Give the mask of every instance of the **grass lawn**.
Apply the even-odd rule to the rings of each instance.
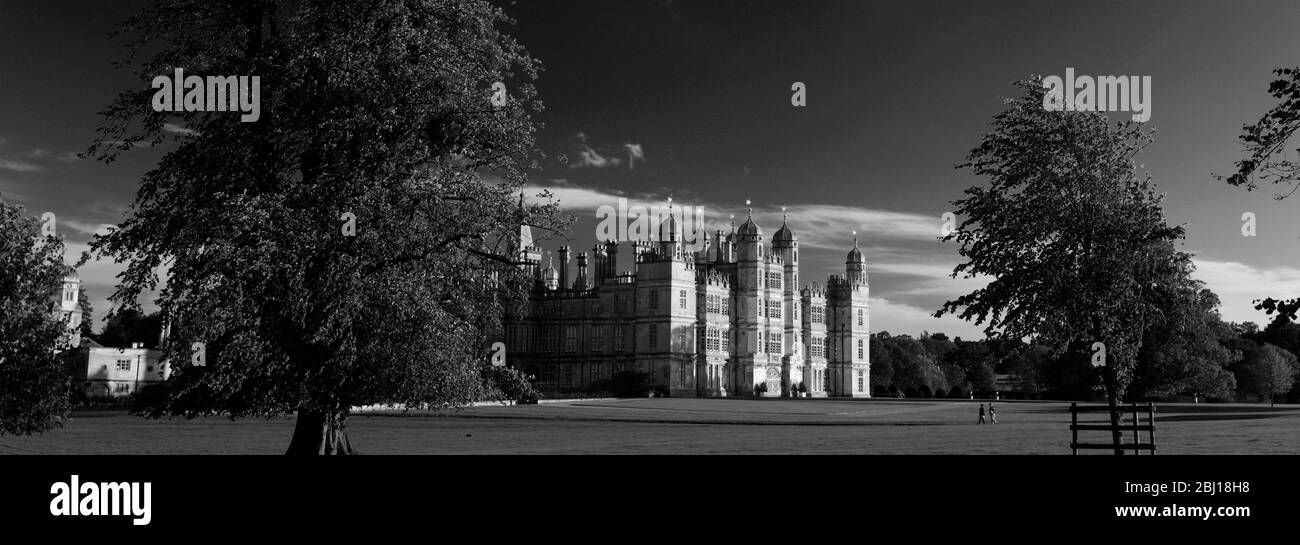
[[[351,443],[364,453],[375,454],[1069,454],[1068,403],[997,401],[999,424],[978,426],[976,401],[658,398],[568,402],[529,406],[483,407],[438,413],[353,416],[349,428]],[[59,454],[281,454],[287,445],[294,421],[287,419],[229,421],[224,418],[148,420],[118,412],[78,412],[66,427],[35,437],[0,436],[0,453]],[[1157,407],[1156,443],[1160,454],[1300,454],[1300,406],[1162,404]],[[1106,432],[1091,432],[1080,438],[1094,443],[1110,440]]]

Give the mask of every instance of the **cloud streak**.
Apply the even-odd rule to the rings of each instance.
[[[45,170],[45,168],[29,162],[14,160],[0,158],[0,170],[5,170],[22,173],[41,172]]]
[[[1300,297],[1300,268],[1282,266],[1267,268],[1258,267],[1235,261],[1225,261],[1206,258],[1192,258],[1197,269],[1193,276],[1205,282],[1207,287],[1217,294],[1222,302],[1221,311],[1223,319],[1232,322],[1254,322],[1263,326],[1272,318],[1254,307],[1253,300],[1274,297]]]
[[[583,145],[579,151],[578,160],[570,162],[570,168],[597,168],[616,167],[622,164],[623,160],[617,157],[607,157],[601,154],[591,147]]]

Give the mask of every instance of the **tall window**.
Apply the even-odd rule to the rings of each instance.
[[[564,351],[568,353],[572,353],[577,352],[578,344],[578,326],[566,326],[565,330]]]
[[[730,297],[726,296],[719,296],[720,300],[721,312],[723,316],[728,316],[730,313],[730,305],[731,307]]]
[[[764,335],[762,331],[757,331],[757,352],[761,353],[765,351],[764,339]]]
[[[686,333],[684,330],[678,332],[678,340],[677,345],[679,350],[684,351],[688,351],[688,338]]]
[[[604,325],[593,325],[591,328],[591,351],[596,352],[600,352],[604,351],[604,342],[605,338],[604,333]]]
[[[598,362],[593,362],[589,364],[589,382],[592,383],[599,381],[601,378],[601,364]]]
[[[857,339],[857,359],[864,359],[864,339]]]
[[[767,289],[780,289],[782,281],[782,272],[768,272],[766,276],[767,284]]]
[[[649,339],[648,342],[650,348],[656,348],[658,343],[658,329],[657,324],[651,324],[647,327],[649,328],[648,335]]]
[[[687,302],[687,290],[679,290],[679,309],[688,309]]]
[[[649,295],[648,308],[653,309],[659,309],[658,301],[659,297],[659,289],[649,289]]]
[[[625,349],[625,343],[626,333],[624,325],[616,325],[614,328],[614,352],[623,352]]]
[[[864,326],[864,311],[861,309],[857,309],[857,326]]]
[[[627,298],[626,294],[620,293],[615,295],[615,303],[617,312],[621,313],[625,313],[628,311]]]
[[[857,392],[864,392],[864,372],[860,370],[857,373]]]

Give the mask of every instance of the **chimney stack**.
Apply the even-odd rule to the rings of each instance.
[[[559,289],[567,289],[571,288],[569,276],[569,267],[570,249],[568,245],[564,245],[559,247],[559,259],[560,263],[559,270]]]

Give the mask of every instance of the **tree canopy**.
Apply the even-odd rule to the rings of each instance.
[[[1164,279],[1176,277],[1183,264],[1173,246],[1183,237],[1183,228],[1166,224],[1159,195],[1149,177],[1140,175],[1134,158],[1155,136],[1135,121],[1116,121],[1098,112],[1047,111],[1043,106],[1044,89],[1039,81],[1016,82],[1023,95],[1006,101],[1006,108],[995,116],[991,128],[957,168],[968,169],[989,183],[969,188],[954,204],[961,224],[943,240],[956,241],[964,261],[955,268],[953,275],[992,277],[987,286],[946,303],[935,315],[953,314],[986,326],[986,334],[1006,339],[1029,339],[1063,351],[1072,341],[1104,341],[1120,392],[1130,380],[1141,332],[1161,311],[1152,296]]]
[[[27,215],[22,207],[8,202],[0,194],[0,434],[29,434],[42,432],[61,425],[68,413],[68,379],[66,371],[56,353],[67,326],[58,313],[63,280],[72,270],[64,264],[64,245],[61,238],[41,236],[39,219]]]
[[[145,175],[125,221],[92,243],[95,252],[127,263],[111,301],[128,308],[160,282],[159,268],[168,268],[157,304],[173,331],[165,351],[178,362],[167,394],[149,415],[226,413],[232,416],[298,414],[289,453],[351,453],[345,427],[350,407],[370,402],[440,407],[461,405],[482,395],[486,342],[498,333],[501,315],[529,282],[516,265],[510,242],[519,224],[550,232],[565,228],[554,202],[523,203],[521,188],[536,157],[532,116],[541,108],[531,83],[540,65],[500,28],[510,21],[486,1],[395,0],[354,3],[315,1],[170,0],[156,4],[122,25],[121,32],[131,38],[128,60],[142,85],[124,92],[105,110],[101,136],[89,151],[105,162],[134,147],[175,137],[179,145]],[[152,110],[150,79],[179,67],[191,74],[260,76],[261,118],[248,124],[231,112],[170,113]],[[509,88],[508,101],[498,106],[490,100],[497,81]],[[208,365],[188,365],[200,347]]]

